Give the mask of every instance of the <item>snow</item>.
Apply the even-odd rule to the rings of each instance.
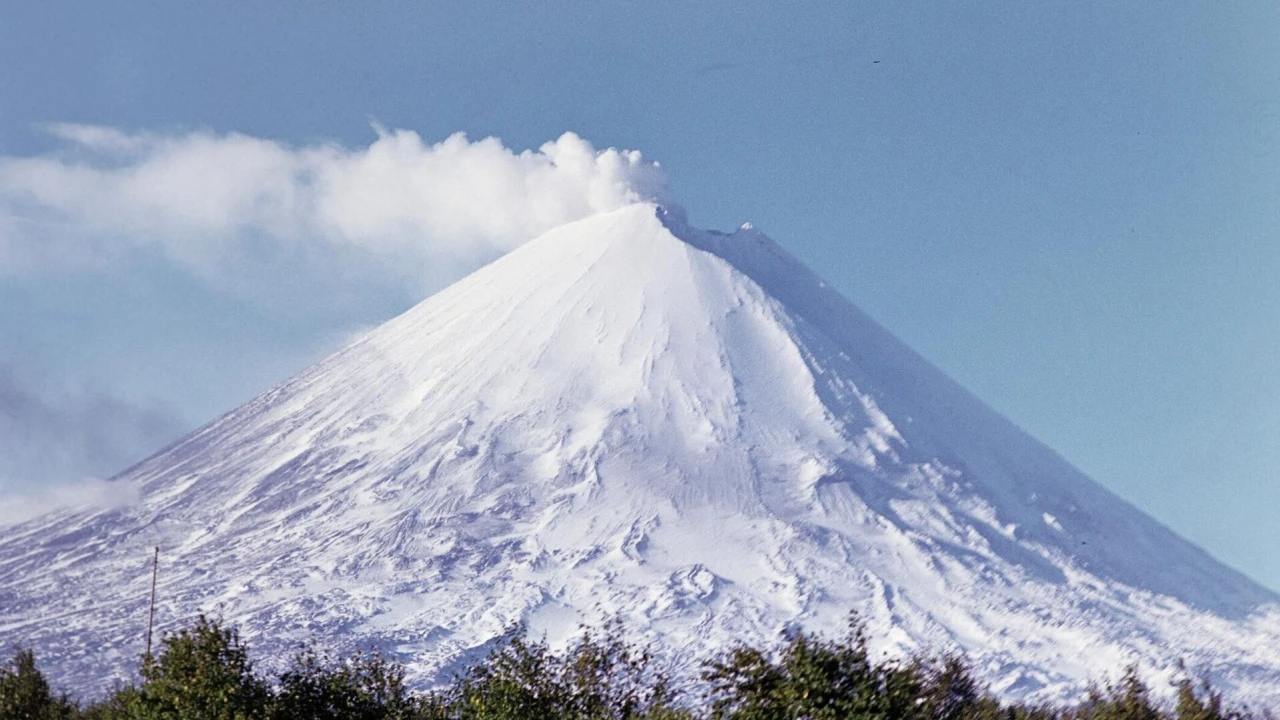
[[[440,682],[516,620],[559,642],[586,624],[617,615],[679,668],[741,640],[770,640],[792,625],[838,633],[852,609],[862,614],[884,651],[967,651],[980,675],[1008,697],[1060,701],[1133,660],[1152,673],[1182,660],[1238,697],[1273,704],[1280,700],[1280,600],[1103,489],[945,377],[749,224],[729,235],[694,229],[659,206],[637,204],[554,229],[413,308],[334,355],[114,479],[137,492],[138,503],[108,510],[60,511],[4,530],[0,538],[0,644],[33,644],[58,683],[100,689],[135,666],[143,631],[151,546],[161,545],[160,627],[177,628],[202,608],[237,624],[265,663],[279,662],[305,637],[340,650],[368,641],[405,661],[418,684]]]

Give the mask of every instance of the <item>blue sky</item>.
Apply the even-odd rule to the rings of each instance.
[[[748,219],[810,264],[858,304],[962,383],[1111,489],[1266,585],[1280,582],[1280,103],[1280,12],[1274,3],[613,3],[9,3],[0,10],[0,490],[29,496],[114,472],[166,441],[246,399],[514,243],[531,222],[494,230],[431,225],[416,245],[375,243],[372,230],[308,245],[318,219],[281,231],[273,218],[219,225],[204,215],[125,214],[120,198],[55,175],[35,197],[36,170],[96,168],[111,182],[166,153],[207,146],[213,164],[239,147],[247,158],[349,164],[384,147],[430,158],[429,147],[457,132],[532,150],[570,130],[598,147],[633,148],[661,164],[671,191],[697,225],[729,229]],[[504,167],[524,162],[491,147],[466,148]],[[595,176],[566,179],[567,193]],[[181,182],[219,181],[196,172]]]

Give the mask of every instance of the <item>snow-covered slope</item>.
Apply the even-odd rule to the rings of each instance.
[[[128,670],[141,650],[151,545],[162,546],[159,620],[170,628],[206,608],[237,624],[263,657],[284,657],[305,637],[337,648],[370,641],[401,657],[425,684],[482,651],[486,642],[519,619],[555,640],[618,612],[680,664],[743,639],[771,639],[788,624],[835,631],[857,609],[888,649],[965,650],[995,689],[1013,697],[1062,698],[1130,661],[1170,669],[1178,659],[1250,699],[1280,702],[1280,599],[1224,566],[1097,485],[942,375],[751,228],[727,235],[692,229],[654,205],[639,204],[553,230],[441,292],[336,354],[123,474],[116,482],[137,486],[140,503],[111,511],[66,511],[0,531],[0,644],[33,644],[60,681],[91,689]]]

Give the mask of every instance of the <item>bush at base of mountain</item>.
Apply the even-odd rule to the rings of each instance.
[[[79,717],[77,706],[64,696],[55,696],[43,675],[36,666],[34,655],[30,650],[18,649],[0,672],[0,720],[68,720]]]
[[[409,693],[404,684],[404,668],[376,654],[358,653],[350,659],[335,659],[327,655],[321,655],[309,647],[296,657],[292,668],[281,675],[268,716],[274,720],[412,720],[420,717],[418,699]]]
[[[788,633],[780,647],[763,649],[743,644],[704,664],[702,687],[681,694],[649,650],[627,642],[618,620],[597,631],[587,631],[565,652],[555,652],[544,642],[529,641],[521,629],[512,630],[487,658],[442,690],[418,694],[405,689],[403,667],[373,652],[337,659],[308,648],[295,657],[290,668],[269,681],[255,672],[237,632],[201,615],[191,627],[163,637],[158,657],[144,657],[138,682],[115,689],[100,701],[83,706],[53,692],[29,651],[18,649],[0,670],[0,720],[545,720],[1080,720],[1250,720],[1254,715],[1224,705],[1221,695],[1205,684],[1181,681],[1173,708],[1161,708],[1133,667],[1127,669],[1119,682],[1091,688],[1082,704],[1065,709],[1002,703],[976,682],[962,658],[875,661],[869,653],[864,628],[854,620],[846,637],[836,641],[801,632]]]
[[[650,651],[627,643],[619,621],[607,623],[599,634],[585,630],[581,638],[564,653],[555,653],[543,642],[529,642],[520,629],[509,633],[497,650],[447,689],[432,696],[424,717],[433,720],[499,720],[522,718],[568,718],[576,720],[618,719],[677,720],[694,716],[679,707],[666,674],[658,668]]]

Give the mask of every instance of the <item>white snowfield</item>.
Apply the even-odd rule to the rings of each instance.
[[[693,229],[655,204],[638,204],[555,229],[414,307],[345,349],[124,473],[115,482],[137,485],[139,504],[105,511],[64,511],[0,531],[0,645],[31,644],[58,685],[93,695],[132,671],[142,650],[152,545],[161,545],[158,618],[162,629],[181,627],[201,608],[236,624],[264,663],[284,662],[307,638],[340,651],[373,644],[403,660],[420,686],[445,680],[517,620],[556,643],[614,615],[690,675],[695,662],[742,641],[772,641],[789,625],[840,634],[851,610],[860,613],[883,651],[966,652],[983,680],[1005,697],[1062,701],[1135,661],[1161,682],[1179,662],[1255,705],[1280,706],[1280,598],[1226,567],[1096,484],[941,374],[755,229],[723,234]]]

